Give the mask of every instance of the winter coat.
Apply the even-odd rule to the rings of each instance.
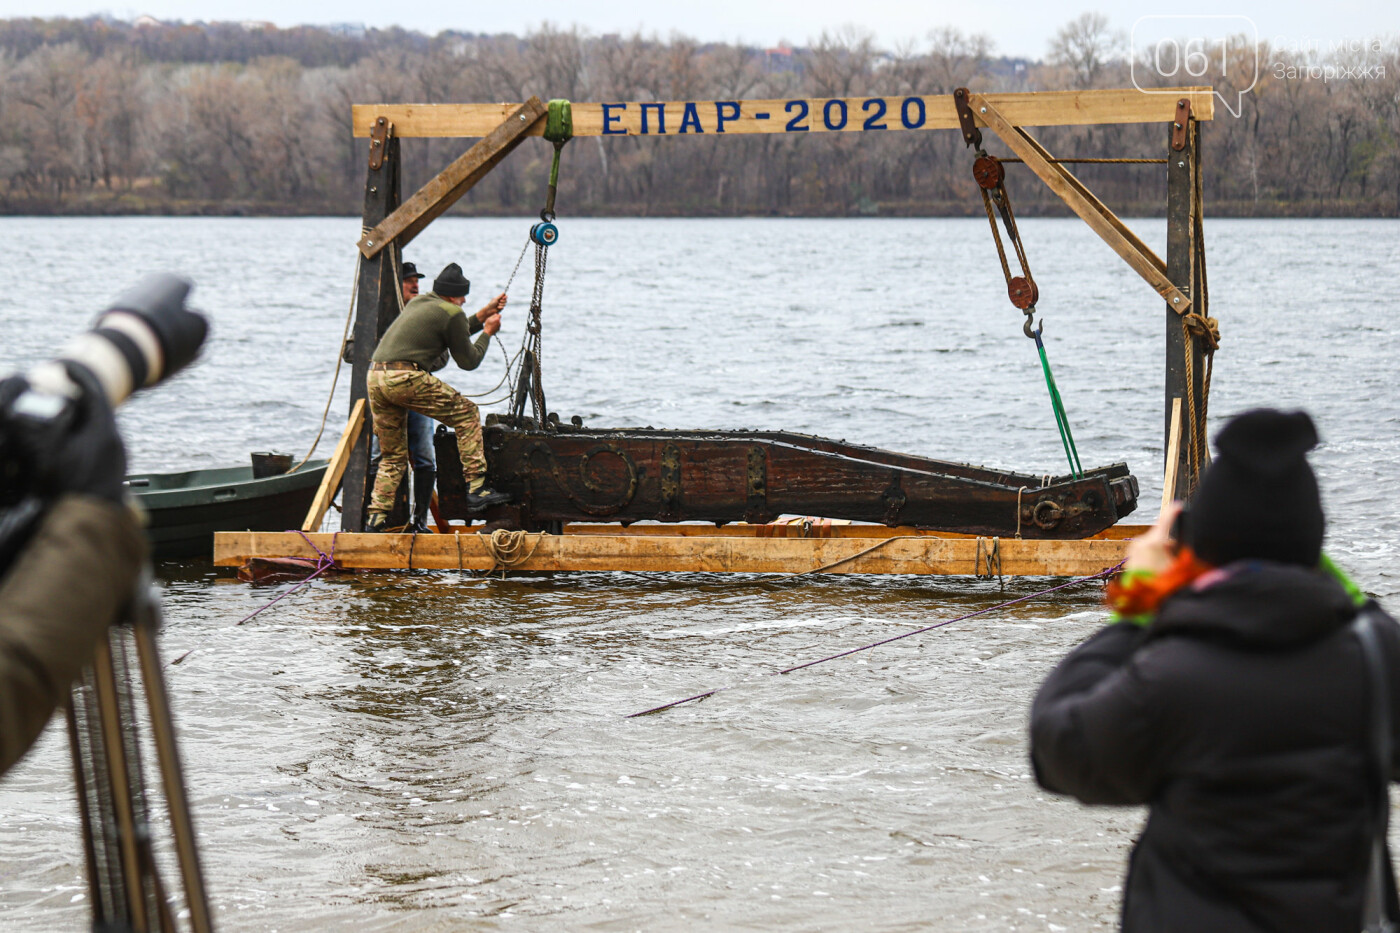
[[[69,686],[93,656],[96,643],[133,596],[133,588],[148,550],[145,537],[132,510],[100,498],[69,494],[57,500],[39,526],[31,540],[0,579],[0,774],[19,760],[42,731],[55,708],[67,697]]]
[[[1242,562],[1212,572],[1165,600],[1148,629],[1128,623],[1111,624],[1071,652],[1041,685],[1031,712],[1031,754],[1040,786],[1090,804],[1149,805],[1149,819],[1131,855],[1121,917],[1124,931],[1356,933],[1359,929],[1377,793],[1370,778],[1369,697],[1361,647],[1349,628],[1357,605],[1338,582],[1322,572],[1281,564]],[[1391,727],[1400,725],[1400,628],[1387,615],[1378,633],[1389,663]],[[1392,873],[1388,873],[1392,916],[1398,916]]]

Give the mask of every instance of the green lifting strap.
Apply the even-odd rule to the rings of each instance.
[[[1078,453],[1072,435],[1067,415],[1050,367],[1040,331],[1033,332],[1052,404],[1057,426],[1072,474],[1076,479],[1082,478],[1083,472]]]
[[[544,138],[550,142],[559,143],[567,142],[573,136],[573,128],[571,110],[571,102],[566,99],[553,99],[548,102],[547,107],[546,125],[544,131]]]
[[[548,102],[544,138],[553,143],[554,153],[549,178],[545,209],[541,213],[542,220],[553,221],[562,147],[572,138],[573,128],[570,100],[565,99],[553,99]]]

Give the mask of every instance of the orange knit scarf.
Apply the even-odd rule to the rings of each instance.
[[[1155,613],[1165,599],[1211,570],[1215,567],[1199,559],[1189,547],[1182,547],[1171,565],[1156,575],[1123,574],[1111,580],[1107,586],[1106,597],[1109,607],[1124,617],[1148,615]]]

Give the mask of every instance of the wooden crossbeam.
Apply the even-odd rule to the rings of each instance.
[[[361,397],[354,405],[341,437],[335,449],[302,527],[302,531],[308,533],[318,531],[324,516],[340,485],[352,452],[364,425],[366,400]]]
[[[703,136],[723,134],[846,132],[957,129],[959,125],[952,95],[903,96],[716,101],[584,102],[571,104],[574,136]],[[989,94],[984,96],[1015,126],[1045,126],[1172,122],[1177,99],[1189,98],[1196,120],[1213,119],[1214,95],[1210,86],[1145,90],[1119,89]],[[378,116],[389,117],[397,137],[465,138],[486,136],[521,105],[512,103],[465,103],[457,104],[354,104],[353,125],[356,137],[368,137]],[[543,123],[527,128],[528,135],[542,135]]]
[[[991,102],[992,95],[974,95],[968,101],[975,116],[992,130],[1058,196],[1174,309],[1184,315],[1192,303],[1167,277],[1165,264],[1064,166],[1052,162],[1049,152]]]
[[[978,568],[980,550],[987,545],[975,538],[946,538],[933,535],[889,535],[880,537],[776,538],[729,535],[713,530],[711,535],[549,534],[531,535],[520,551],[531,556],[513,569],[529,572],[569,571],[796,573],[832,566],[825,572],[849,574],[973,575]],[[354,534],[309,534],[310,541],[328,554],[333,546],[337,565],[349,569],[388,570],[490,570],[496,566],[486,534]],[[1101,538],[1065,541],[1003,539],[999,541],[1002,573],[1009,576],[1083,576],[1107,570],[1123,558],[1125,539]],[[253,558],[317,558],[317,553],[299,534],[282,532],[220,532],[215,534],[215,565],[236,567]]]
[[[542,133],[546,108],[538,97],[532,97],[523,104],[516,106],[465,153],[422,187],[416,193],[372,230],[361,237],[358,246],[364,258],[372,258],[389,243],[397,240],[401,249],[435,219],[447,210],[529,135],[530,129],[538,123]],[[402,136],[395,124],[394,133]]]

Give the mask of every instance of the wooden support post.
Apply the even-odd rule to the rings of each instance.
[[[1166,272],[1165,264],[1064,166],[1050,161],[1051,155],[1023,129],[1012,124],[982,95],[972,95],[970,102],[974,115],[996,133],[1048,186],[1059,197],[1135,271],[1164,298],[1184,313],[1191,301]]]
[[[380,252],[373,258],[360,258],[359,269],[350,400],[352,415],[356,404],[367,398],[366,383],[371,355],[384,331],[397,312],[401,296],[399,276],[399,254],[396,248]],[[401,159],[398,140],[392,136],[392,125],[385,120],[383,138],[372,139],[365,193],[362,226],[370,230],[399,206]],[[341,531],[358,531],[362,528],[371,431],[362,431],[350,454],[343,481]],[[381,145],[372,146],[377,139]]]
[[[1176,490],[1178,482],[1180,459],[1180,444],[1182,424],[1182,401],[1179,397],[1171,400],[1169,412],[1168,432],[1165,457],[1165,470],[1160,508],[1163,513],[1177,497]]]
[[[356,401],[352,407],[351,414],[328,465],[319,488],[302,526],[302,531],[309,533],[319,531],[322,520],[339,486],[364,425],[367,400],[362,398]]]
[[[389,243],[395,242],[400,250],[430,223],[447,210],[526,138],[531,127],[545,119],[546,107],[536,96],[531,98],[507,115],[499,125],[420,189],[401,207],[378,223],[360,238],[359,247],[364,258],[372,258]]]
[[[1196,120],[1188,119],[1182,128],[1170,126],[1167,156],[1167,273],[1173,283],[1189,295],[1195,295],[1198,273],[1195,267],[1195,239],[1192,209],[1195,162]],[[1183,308],[1169,299],[1166,305],[1165,427],[1164,431],[1165,449],[1171,451],[1172,415],[1173,403],[1183,405],[1181,435],[1183,442],[1176,447],[1176,464],[1165,463],[1164,475],[1176,477],[1171,499],[1185,499],[1197,480],[1190,466],[1191,443],[1198,426],[1192,421],[1190,399],[1197,399],[1196,410],[1200,408],[1200,380],[1203,373],[1203,363],[1198,346],[1193,359],[1194,385],[1188,385],[1185,339],[1182,324]]]

